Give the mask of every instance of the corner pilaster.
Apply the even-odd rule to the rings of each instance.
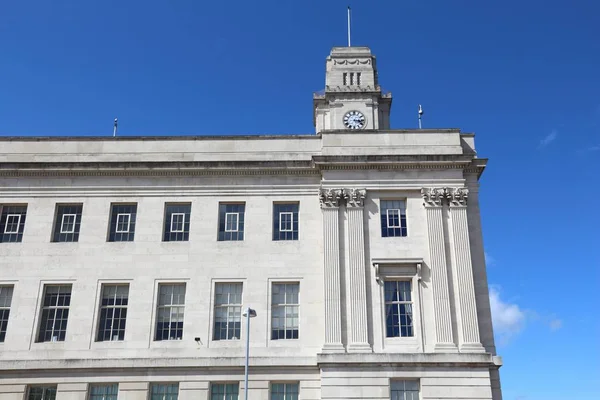
[[[452,237],[454,259],[452,264],[454,280],[455,295],[455,307],[457,311],[457,316],[459,351],[464,352],[486,352],[480,340],[474,284],[467,213],[468,188],[449,188],[445,190],[449,205],[449,212],[452,228],[451,233]]]
[[[342,196],[342,190],[336,189],[321,189],[320,194],[320,201],[323,214],[324,242],[324,285],[325,291],[324,295],[325,309],[325,341],[322,352],[327,353],[345,352],[342,342],[341,317],[340,264],[339,213],[339,207]]]
[[[433,294],[436,340],[434,350],[441,352],[456,352],[457,348],[453,336],[447,266],[442,207],[442,203],[445,197],[445,190],[442,188],[423,188],[421,191],[424,201],[426,212],[430,254],[432,289]]]
[[[367,310],[365,245],[364,236],[364,200],[366,197],[366,190],[362,189],[344,189],[343,194],[346,201],[346,208],[348,220],[349,275],[349,287],[346,291],[350,304],[350,336],[348,346],[348,352],[372,352],[368,339]]]

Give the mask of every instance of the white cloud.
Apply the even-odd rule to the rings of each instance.
[[[554,129],[546,136],[540,141],[539,146],[540,147],[544,147],[548,145],[555,140],[558,136],[558,131]]]
[[[562,320],[558,319],[554,318],[556,319],[552,319],[549,323],[549,326],[552,331],[555,331],[561,328],[562,326]]]
[[[501,298],[499,288],[496,286],[490,286],[489,296],[493,323],[495,333],[500,342],[506,343],[509,339],[520,332],[524,327],[526,319],[526,313],[515,303],[506,302]]]
[[[485,260],[487,267],[492,266],[496,263],[496,259],[489,254],[490,253],[484,252]]]

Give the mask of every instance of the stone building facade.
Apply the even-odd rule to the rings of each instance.
[[[478,200],[478,181],[487,163],[475,152],[474,135],[455,129],[390,130],[389,122],[392,97],[378,85],[375,58],[367,47],[334,48],[327,60],[325,91],[314,95],[315,134],[291,136],[149,137],[3,137],[0,146],[0,400],[233,400],[244,395],[245,326],[244,307],[252,307],[258,315],[250,321],[249,399],[299,400],[336,399],[501,399],[499,376],[500,358],[496,356],[491,320]]]

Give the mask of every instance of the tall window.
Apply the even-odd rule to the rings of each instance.
[[[137,208],[137,204],[112,204],[110,218],[110,227],[108,241],[111,242],[134,241],[134,237],[136,221]]]
[[[29,387],[28,392],[28,400],[56,400],[56,385],[51,385],[53,386],[47,385],[49,386],[33,386]]]
[[[406,209],[406,203],[402,200],[380,200],[380,206],[382,237],[402,237],[407,236]]]
[[[94,384],[90,385],[89,396],[89,400],[117,400],[118,394],[118,384]]]
[[[70,205],[57,205],[57,209],[54,229],[53,242],[78,242],[81,223],[82,213],[82,204],[72,204]]]
[[[72,285],[46,285],[44,289],[44,293],[41,318],[37,342],[45,342],[64,341],[66,336],[66,332],[71,296]]]
[[[213,340],[226,340],[239,339],[241,335],[241,319],[242,297],[242,283],[216,283],[215,288],[215,306],[214,331]]]
[[[8,323],[13,292],[13,286],[0,286],[0,342],[4,342],[7,330]]]
[[[21,242],[22,240],[26,216],[27,210],[27,205],[5,205],[0,207],[1,211],[0,222],[0,243],[13,242]]]
[[[97,341],[113,341],[124,340],[128,301],[129,284],[125,284],[115,285],[111,284],[102,286],[102,294],[100,310],[100,317],[98,329]]]
[[[403,380],[397,380],[391,382],[391,400],[419,400],[419,381]]]
[[[218,384],[214,382],[211,386],[211,400],[237,400],[239,395],[239,383],[220,383]]]
[[[386,321],[386,337],[411,337],[414,335],[413,318],[413,306],[410,281],[392,281],[384,282]]]
[[[299,387],[299,383],[271,383],[271,400],[298,400]]]
[[[274,283],[272,286],[272,334],[271,338],[274,340],[283,339],[297,339],[299,336],[299,283]]]
[[[357,74],[357,85],[361,85],[361,74],[359,71]]]
[[[179,388],[178,383],[172,384],[166,384],[152,383],[150,390],[151,393],[150,400],[178,400],[178,394]]]
[[[299,215],[298,217],[299,203],[275,203],[273,206],[273,240],[277,241],[280,240],[298,240],[298,224]]]
[[[184,310],[186,287],[185,283],[177,284],[159,284],[158,291],[158,300],[157,319],[155,340],[159,341],[164,340],[178,340],[182,339],[184,318]]]
[[[191,204],[165,204],[165,215],[163,241],[189,241],[190,222]]]
[[[243,203],[232,204],[224,203],[219,203],[219,226],[218,241],[240,241],[244,239],[244,224],[245,204]]]

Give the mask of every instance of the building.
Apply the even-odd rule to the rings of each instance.
[[[351,399],[501,399],[499,376],[500,359],[495,354],[478,201],[478,181],[487,163],[476,155],[473,135],[456,129],[390,130],[391,93],[383,93],[378,83],[375,58],[367,47],[334,48],[326,62],[326,89],[313,97],[316,134],[289,136],[180,137],[5,137],[0,139],[0,329],[0,400],[233,400],[244,394],[245,306],[257,311],[250,325],[249,398],[282,400]]]

